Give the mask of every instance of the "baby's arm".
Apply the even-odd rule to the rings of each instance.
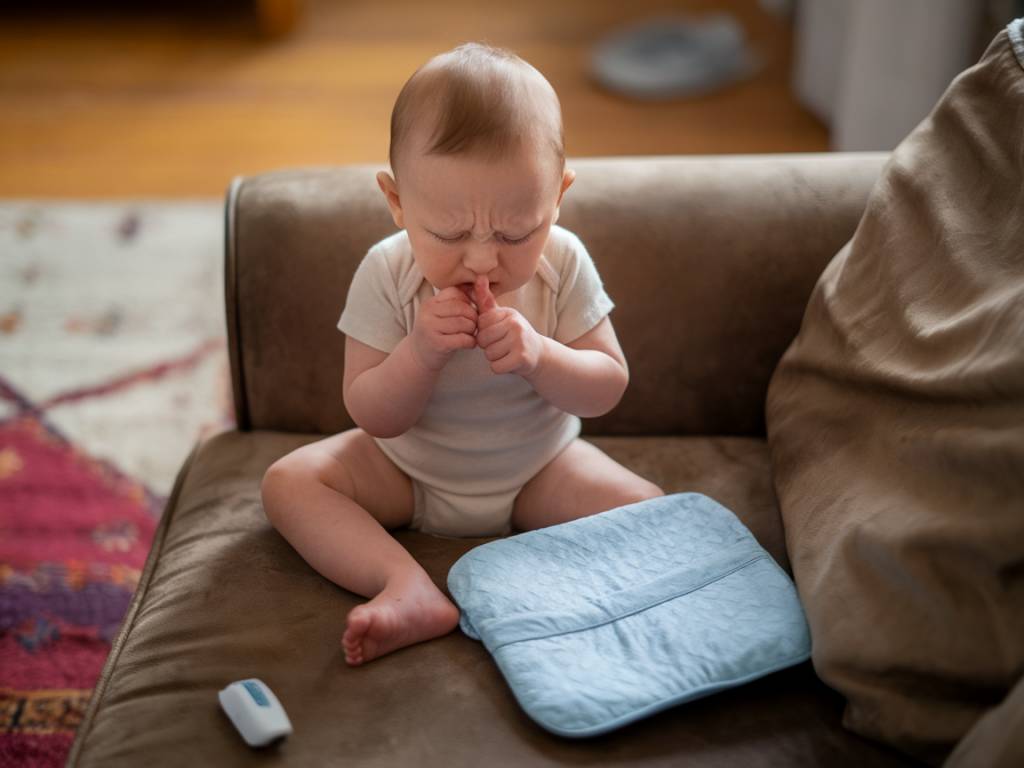
[[[567,345],[539,334],[522,315],[513,309],[498,306],[487,287],[486,281],[478,281],[475,289],[480,315],[477,343],[482,347],[495,373],[516,373],[531,383],[538,394],[560,409],[581,417],[599,416],[611,410],[620,400],[628,383],[628,369],[610,319],[606,316],[592,329]]]
[[[345,355],[345,373],[343,389],[345,406],[355,423],[372,435],[378,437],[392,437],[402,434],[418,419],[432,391],[438,374],[418,364],[411,352],[408,336],[389,354],[368,346],[347,336]]]
[[[628,384],[628,368],[609,317],[605,317],[593,329],[566,346],[548,337],[540,336],[542,348],[537,367],[531,374],[523,376],[541,396],[560,409],[581,417],[595,417],[605,414],[618,404]]]
[[[420,417],[430,397],[439,374],[455,350],[474,348],[477,313],[463,292],[456,288],[447,288],[422,304],[413,331],[389,353],[375,349],[350,337],[346,338],[346,348],[343,393],[346,408],[355,422],[368,433],[377,437],[394,437],[407,431]]]

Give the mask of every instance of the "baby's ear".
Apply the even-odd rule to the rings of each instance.
[[[560,210],[560,206],[565,193],[575,180],[576,176],[576,172],[570,169],[565,169],[561,183],[558,199],[556,203],[555,213],[552,221],[552,225],[557,222]]]
[[[400,229],[404,228],[404,218],[397,183],[390,173],[381,170],[376,176],[377,183],[385,197],[386,201],[395,224]]]

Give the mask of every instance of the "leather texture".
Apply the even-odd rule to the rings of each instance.
[[[524,714],[485,648],[459,632],[407,648],[360,668],[346,667],[340,641],[346,613],[363,600],[323,580],[269,525],[260,506],[259,483],[269,464],[290,451],[348,423],[341,403],[342,340],[335,328],[351,273],[368,246],[392,228],[369,167],[285,171],[239,181],[228,204],[228,329],[241,431],[228,432],[203,443],[183,470],[165,511],[137,592],[77,735],[69,762],[71,766],[206,765],[498,766],[880,766],[907,765],[907,759],[841,728],[842,699],[818,680],[809,662],[590,739],[570,740],[545,732]],[[789,566],[761,423],[768,376],[797,330],[807,297],[825,264],[853,232],[884,155],[815,155],[736,158],[631,158],[571,162],[581,172],[563,207],[561,223],[584,236],[619,307],[614,317],[633,372],[627,399],[614,413],[588,424],[590,439],[607,454],[670,492],[702,492],[731,509],[782,567]],[[251,752],[218,708],[217,693],[227,682],[259,676],[277,693],[296,729],[292,737],[267,752]],[[451,564],[482,540],[453,540],[398,530],[395,535],[443,589]]]
[[[608,732],[673,706],[746,683],[810,658],[811,637],[792,581],[729,510],[703,494],[683,493],[650,499],[596,515],[480,545],[461,557],[448,572],[448,588],[461,611],[460,626],[467,635],[482,642],[495,660],[521,706],[533,720],[551,732],[568,737],[592,736]]]

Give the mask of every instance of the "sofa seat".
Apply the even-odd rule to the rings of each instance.
[[[339,642],[347,611],[363,600],[330,583],[305,564],[265,519],[259,499],[259,479],[273,460],[318,436],[258,431],[222,433],[199,445],[182,470],[157,533],[134,600],[84,720],[68,765],[253,765],[255,759],[281,765],[438,766],[502,766],[626,764],[712,766],[737,765],[906,765],[904,758],[841,729],[842,699],[818,680],[809,662],[736,689],[680,706],[616,732],[588,740],[569,740],[548,734],[524,715],[485,649],[457,631],[438,640],[413,646],[356,669],[346,666]],[[788,567],[765,441],[746,437],[589,437],[610,455],[671,491],[701,491],[733,509],[777,560]],[[218,706],[217,691],[231,681],[259,676],[275,691],[291,717],[296,732],[285,742],[257,753],[246,747]],[[485,539],[454,540],[401,531],[396,535],[441,586],[453,561]]]

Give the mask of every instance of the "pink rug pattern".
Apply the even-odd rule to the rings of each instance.
[[[222,233],[219,202],[158,204],[0,204],[0,765],[62,766],[137,583],[161,512],[178,467],[196,439],[231,426],[220,273]]]

